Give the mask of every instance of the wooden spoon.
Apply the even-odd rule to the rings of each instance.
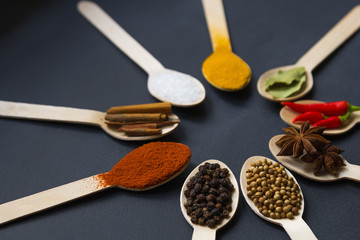
[[[76,181],[38,193],[9,202],[0,205],[0,225],[31,214],[39,212],[64,203],[89,195],[103,190],[116,187],[127,190],[136,191],[143,191],[152,189],[164,184],[176,177],[186,168],[190,160],[191,155],[184,155],[183,166],[179,166],[179,169],[174,174],[163,181],[145,188],[138,189],[134,188],[127,188],[117,185],[104,186],[102,182],[101,174],[96,175]],[[143,155],[150,155],[153,153],[153,149],[148,149]],[[143,174],[144,168],[139,168],[139,175]],[[156,165],[154,169],[159,168]],[[160,171],[158,175],[161,175]]]
[[[352,128],[358,123],[360,123],[360,111],[355,111],[350,114],[349,118],[345,121],[341,127],[333,129],[327,129],[322,133],[325,135],[337,135],[342,134],[348,131]],[[283,121],[292,126],[298,129],[300,129],[301,125],[301,123],[292,123],[292,120],[297,116],[301,114],[302,113],[297,112],[286,106],[284,106],[280,111],[280,116]],[[321,103],[325,103],[321,101],[311,100],[300,100],[302,101],[297,101],[296,103],[304,104]]]
[[[194,231],[192,237],[193,240],[216,240],[216,231],[226,225],[231,219],[234,215],[236,211],[238,205],[239,197],[239,189],[237,181],[234,175],[228,166],[222,162],[218,160],[211,159],[203,162],[196,167],[189,175],[186,179],[182,187],[180,195],[180,207],[183,214],[187,222],[193,227]],[[218,225],[214,228],[210,228],[206,226],[197,225],[192,223],[190,216],[188,216],[184,205],[186,202],[186,198],[183,192],[187,189],[186,184],[190,179],[192,177],[198,172],[198,167],[206,163],[207,162],[213,164],[218,162],[221,168],[228,168],[230,176],[229,177],[231,181],[234,186],[234,191],[232,195],[232,210],[229,215],[229,218],[223,220],[221,224]]]
[[[271,161],[275,163],[276,162],[266,157],[260,156],[254,156],[247,159],[243,165],[240,175],[240,185],[242,193],[246,201],[252,210],[259,216],[264,219],[268,221],[279,225],[283,227],[288,234],[292,240],[300,240],[304,239],[309,240],[317,239],[309,227],[306,223],[302,218],[303,213],[305,204],[302,192],[300,186],[292,174],[286,169],[287,174],[293,178],[295,182],[299,185],[300,192],[302,196],[302,204],[299,210],[299,215],[295,216],[293,220],[287,219],[274,219],[267,217],[260,213],[260,212],[253,202],[247,195],[247,187],[246,170],[251,167],[250,163],[267,158],[266,159]]]
[[[53,121],[66,122],[90,125],[95,125],[101,127],[106,133],[115,138],[128,141],[139,141],[155,139],[169,134],[178,127],[179,123],[175,123],[171,125],[162,126],[162,133],[157,135],[143,136],[127,136],[124,132],[120,132],[115,128],[109,127],[105,122],[105,114],[107,113],[92,110],[63,107],[44,105],[23,103],[4,101],[0,101],[0,117],[13,118],[18,118],[34,120]],[[169,114],[168,116],[169,120],[180,120],[175,114]]]
[[[231,47],[230,39],[227,27],[225,15],[222,0],[202,0],[203,5],[214,52],[205,60],[202,66],[202,71],[205,78],[210,84],[219,89],[225,91],[235,91],[244,88],[249,84],[251,77],[251,71],[249,66],[239,57],[232,52]],[[226,83],[221,82],[217,79],[226,79]]]
[[[188,107],[196,105],[202,102],[205,98],[205,90],[202,84],[196,79],[190,75],[167,69],[121,27],[102,9],[95,3],[88,1],[80,1],[77,6],[80,13],[102,33],[114,44],[136,63],[149,75],[148,82],[148,89],[153,97],[154,97],[161,101],[170,102],[175,106]]]
[[[278,152],[280,151],[280,147],[277,146],[276,143],[283,135],[277,135],[272,138],[269,142],[269,148],[274,157],[282,164],[291,170],[295,172],[304,177],[308,178],[312,180],[323,182],[328,182],[335,181],[343,179],[348,179],[360,182],[360,166],[348,163],[344,158],[345,166],[341,167],[338,172],[338,176],[334,176],[324,171],[319,173],[320,174],[315,175],[312,170],[312,164],[303,162],[299,159],[294,158],[290,156],[277,156]]]
[[[262,74],[259,79],[257,85],[257,89],[261,96],[272,101],[292,101],[300,98],[306,95],[313,87],[313,77],[311,72],[328,56],[351,36],[360,28],[360,5],[357,5],[344,17],[321,39],[293,65],[285,66],[272,69]],[[274,75],[278,70],[288,70],[296,67],[305,67],[306,73],[306,80],[299,91],[286,98],[273,98],[265,89],[266,79]]]

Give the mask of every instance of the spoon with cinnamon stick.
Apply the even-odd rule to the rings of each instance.
[[[107,189],[116,187],[127,190],[136,191],[143,191],[152,189],[168,182],[180,174],[187,166],[191,157],[191,150],[185,145],[180,143],[168,142],[151,142],[131,151],[123,158],[108,172],[99,174],[44,191],[6,203],[0,205],[0,226],[6,223],[25,216],[45,210],[70,201],[101,191]]]
[[[171,103],[153,103],[147,104],[112,107],[106,113],[93,110],[54,106],[4,101],[0,101],[0,117],[28,119],[34,120],[53,121],[74,123],[99,126],[108,134],[113,137],[121,140],[130,141],[138,141],[155,139],[169,134],[176,129],[180,122],[179,118],[175,114],[171,113]]]

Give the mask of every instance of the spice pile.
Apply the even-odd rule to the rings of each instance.
[[[324,166],[325,171],[333,175],[337,175],[337,171],[340,167],[345,166],[343,158],[339,154],[345,151],[333,145],[332,146],[330,141],[326,139],[321,135],[325,129],[324,127],[310,127],[310,122],[308,121],[303,123],[301,127],[299,133],[294,127],[284,128],[285,134],[282,138],[277,141],[276,143],[281,149],[277,155],[278,156],[290,156],[295,158],[299,158],[303,161],[308,163],[312,163],[312,169],[315,174],[319,173]]]
[[[225,168],[220,168],[220,165],[216,163],[212,164],[206,163],[198,167],[198,171],[195,176],[190,179],[186,184],[187,189],[183,192],[187,200],[184,204],[187,213],[191,218],[191,220],[194,224],[205,225],[212,228],[221,223],[224,218],[228,218],[229,214],[232,210],[231,203],[232,205],[232,196],[234,189],[234,187],[229,177],[229,170]]]
[[[298,215],[302,202],[302,197],[299,186],[295,182],[292,177],[288,176],[285,168],[278,163],[273,163],[271,160],[263,159],[251,163],[251,167],[246,171],[247,187],[247,195],[254,203],[262,215],[275,219],[279,219],[284,218],[293,219],[294,215]]]
[[[189,161],[190,161],[191,153],[190,149],[184,144],[169,142],[151,142],[140,147],[130,152],[113,167],[111,171],[99,175],[99,180],[102,186],[120,186],[125,188],[142,190],[144,189],[148,189],[158,184],[162,183],[175,176],[186,167]]]
[[[277,98],[284,98],[288,97],[297,92],[301,89],[301,87],[306,80],[306,71],[304,67],[298,67],[288,70],[281,70],[277,71],[274,75],[266,79],[265,85],[265,89],[272,97]]]
[[[295,111],[302,113],[296,117],[291,121],[294,123],[302,123],[308,121],[312,124],[317,127],[325,127],[329,129],[341,127],[343,123],[347,120],[352,112],[360,110],[360,107],[352,105],[345,101],[339,101],[335,102],[323,103],[303,104],[291,102],[281,102],[282,105],[286,106]]]
[[[169,120],[167,115],[171,114],[171,104],[168,102],[162,102],[158,103],[154,103],[137,105],[121,106],[113,107],[108,110],[105,116],[105,123],[114,128],[125,133],[126,135],[131,136],[140,136],[157,135],[162,133],[162,126],[171,125],[179,122],[179,120]]]

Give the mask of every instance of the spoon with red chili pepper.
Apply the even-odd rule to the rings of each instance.
[[[284,135],[277,135],[272,138],[269,142],[269,148],[274,157],[282,164],[291,170],[303,176],[312,180],[323,182],[328,182],[335,181],[343,179],[348,179],[360,182],[360,166],[358,165],[351,164],[344,159],[343,158],[345,166],[339,168],[338,173],[336,176],[325,172],[321,172],[315,175],[312,168],[312,164],[304,162],[298,158],[294,158],[290,156],[277,156],[281,148],[275,143]]]
[[[265,98],[272,101],[292,101],[303,97],[313,88],[313,77],[311,72],[327,57],[350,37],[360,28],[360,5],[357,5],[344,17],[321,39],[293,65],[284,66],[272,69],[262,74],[259,79],[257,84],[257,88],[260,95]],[[306,81],[302,85],[300,90],[286,98],[274,98],[266,89],[266,80],[280,70],[289,70],[297,67],[305,67],[306,73]]]
[[[151,142],[131,151],[122,159],[108,172],[99,174],[70,183],[15,200],[0,205],[0,225],[31,214],[42,211],[61,204],[104,190],[110,188],[116,187],[127,190],[136,191],[143,191],[152,189],[170,181],[181,173],[187,166],[191,157],[191,151],[186,145],[172,142]]]
[[[358,123],[360,123],[360,111],[355,111],[357,107],[351,105],[344,101],[325,104],[325,103],[321,101],[311,100],[302,100],[290,104],[284,103],[285,106],[280,110],[280,116],[283,121],[299,130],[303,121],[294,122],[294,119],[299,118],[300,113],[312,115],[307,117],[307,121],[308,120],[316,125],[321,126],[321,125],[315,123],[320,121],[329,119],[328,124],[337,124],[335,128],[326,128],[323,134],[326,135],[337,135],[342,134],[348,131],[352,128]],[[316,104],[314,109],[306,111],[306,107],[302,109],[307,112],[297,112],[301,110],[293,107],[291,107],[295,104],[301,108],[301,105],[310,104]],[[332,113],[336,116],[326,116]],[[321,109],[322,113],[319,113]],[[292,110],[297,109],[298,111]],[[324,104],[322,107],[321,104]],[[329,117],[326,119],[324,118]]]

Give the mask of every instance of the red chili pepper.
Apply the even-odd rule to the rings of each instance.
[[[341,116],[332,116],[318,122],[314,123],[314,127],[325,127],[328,129],[337,128],[341,126],[348,118],[351,112],[349,110],[345,115]]]
[[[295,117],[292,121],[292,123],[300,122],[304,122],[308,121],[312,124],[313,124],[320,121],[326,119],[324,118],[328,118],[325,115],[319,112],[306,112],[304,113],[299,115]]]
[[[338,101],[336,102],[324,103],[306,104],[302,104],[291,102],[281,102],[281,104],[290,107],[292,110],[303,113],[313,111],[322,113],[326,115],[327,116],[334,116],[345,115],[349,110],[350,112],[360,110],[360,107],[354,106],[345,101]]]

